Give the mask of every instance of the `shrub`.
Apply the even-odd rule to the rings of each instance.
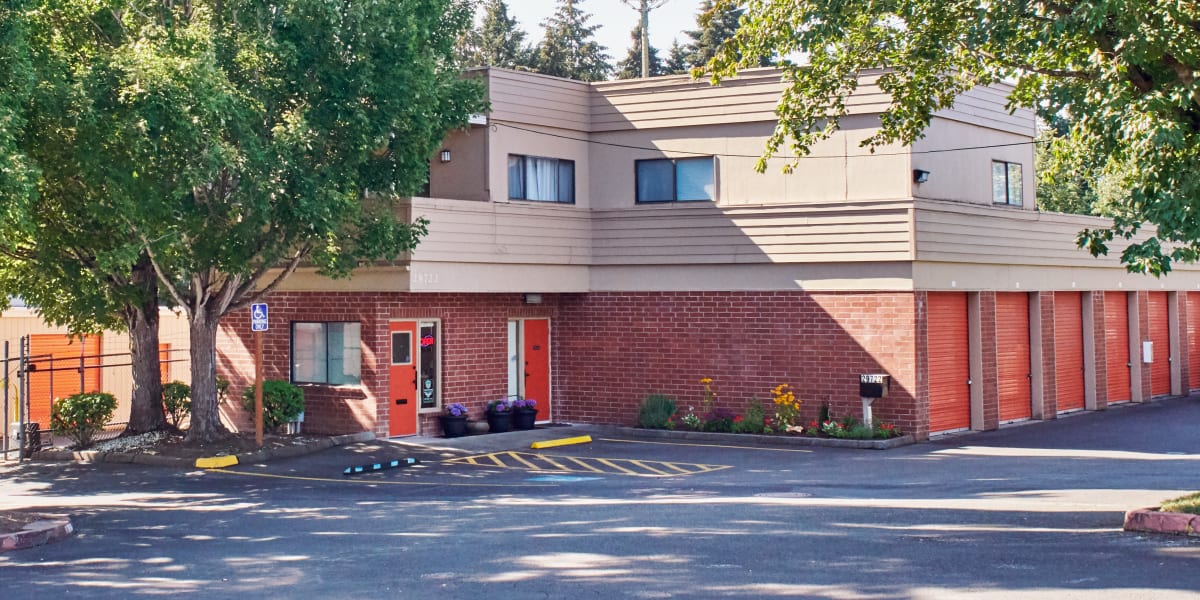
[[[764,407],[755,397],[747,406],[744,417],[739,420],[735,420],[733,427],[734,432],[739,433],[744,433],[759,434],[765,431],[766,416]]]
[[[84,448],[90,445],[96,433],[102,430],[115,413],[117,402],[113,395],[98,392],[76,394],[53,402],[51,414],[51,428],[54,434],[69,436],[74,441],[77,448]]]
[[[304,410],[304,398],[302,390],[289,382],[278,380],[265,380],[263,384],[263,427],[265,431],[272,431],[276,429],[282,424],[295,421]],[[255,391],[254,386],[248,386],[243,392],[243,405],[253,418],[255,405]]]
[[[711,432],[721,432],[728,433],[733,431],[735,420],[742,421],[731,410],[718,407],[703,415],[703,420],[702,431]]]
[[[190,386],[177,380],[163,385],[162,394],[165,412],[172,425],[178,429],[184,418],[189,415],[191,406],[190,397]]]
[[[637,425],[642,428],[655,429],[669,429],[676,410],[676,403],[672,398],[661,394],[648,394],[640,405],[637,420]]]

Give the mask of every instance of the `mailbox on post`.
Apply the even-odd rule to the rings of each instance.
[[[869,427],[873,426],[873,419],[871,407],[872,402],[876,399],[886,397],[890,387],[890,375],[886,374],[860,374],[860,397],[863,407],[863,422]]]
[[[888,395],[890,384],[890,375],[884,374],[860,374],[860,397],[869,398],[882,398]]]

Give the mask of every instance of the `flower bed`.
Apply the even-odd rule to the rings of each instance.
[[[771,403],[765,403],[752,399],[741,414],[727,408],[714,406],[717,398],[711,378],[704,378],[699,381],[703,388],[699,411],[693,406],[679,407],[672,398],[659,394],[648,395],[640,407],[637,421],[639,428],[680,432],[726,433],[739,435],[773,436],[872,442],[907,437],[894,424],[885,422],[862,423],[850,414],[837,419],[830,416],[828,406],[821,406],[819,418],[802,424],[800,414],[801,400],[796,397],[789,384],[780,384],[771,391]]]

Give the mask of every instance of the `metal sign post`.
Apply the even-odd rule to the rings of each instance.
[[[268,307],[266,303],[256,303],[251,305],[251,323],[255,338],[255,435],[256,445],[261,448],[263,444],[263,334],[268,328]]]

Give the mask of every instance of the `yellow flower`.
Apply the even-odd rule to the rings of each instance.
[[[706,385],[711,383],[713,379],[705,377],[700,380],[700,384],[701,383]]]

